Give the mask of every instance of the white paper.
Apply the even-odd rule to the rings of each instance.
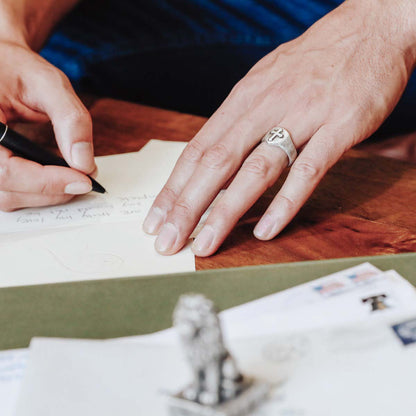
[[[227,341],[232,341],[251,336],[263,336],[272,333],[276,333],[276,325],[265,326],[264,322],[269,320],[271,316],[279,316],[281,320],[292,309],[314,304],[325,304],[327,299],[331,299],[327,292],[324,297],[315,289],[320,286],[334,289],[332,297],[356,296],[356,292],[363,288],[374,289],[384,282],[388,285],[400,286],[400,296],[405,298],[412,297],[414,290],[406,280],[396,275],[389,279],[378,269],[369,263],[365,263],[295,287],[262,298],[224,311],[220,315],[222,325]],[[143,336],[119,338],[107,342],[116,342],[135,343],[155,345],[176,345],[177,341],[176,333],[172,328],[152,334]],[[2,377],[6,381],[0,386],[2,394],[11,398],[9,402],[16,397],[19,384],[8,377]],[[12,366],[14,362],[14,356],[9,352],[1,353],[3,357],[3,362]],[[325,321],[317,319],[313,321],[305,320],[305,325],[325,325]],[[20,362],[22,363],[27,352],[26,350],[19,351]],[[404,314],[408,309],[396,308],[394,314]],[[350,315],[348,310],[343,314],[333,314],[340,318]],[[345,290],[335,291],[341,281]],[[280,324],[277,328],[284,329],[284,325]],[[300,321],[300,325],[304,325],[300,315]],[[290,322],[290,316],[285,322]],[[4,416],[9,416],[9,413],[4,413]],[[362,311],[368,312],[366,307]],[[5,375],[0,373],[0,378]]]
[[[357,325],[324,329],[306,332],[291,332],[274,336],[270,335],[260,339],[249,339],[234,345],[238,360],[247,373],[275,384],[269,401],[255,412],[254,416],[282,416],[291,415],[314,416],[334,416],[366,415],[389,416],[394,415],[409,416],[414,415],[416,407],[416,397],[414,393],[414,375],[416,371],[416,320],[414,315],[394,323],[399,326],[408,325],[404,332],[410,332],[412,340],[406,346],[391,325],[382,322],[362,323]]]
[[[25,378],[29,382],[22,385],[18,408],[14,415],[71,416],[97,415],[104,416],[116,415],[131,416],[155,416],[164,413],[163,391],[171,391],[189,380],[190,373],[178,350],[170,347],[146,346],[139,347],[132,344],[105,343],[97,341],[77,341],[51,340],[44,344],[42,338],[31,343],[30,361]],[[44,390],[45,384],[39,380],[48,380],[55,385],[47,394]],[[155,367],[155,358],[160,365]],[[35,385],[31,382],[36,379]]]
[[[0,416],[8,416],[13,414],[23,375],[27,362],[27,349],[15,349],[17,350],[3,351],[0,352]]]
[[[179,156],[187,144],[183,142],[150,140],[139,152],[108,156],[97,157],[96,162],[99,174],[97,179],[107,190],[106,194],[91,193],[87,195],[78,197],[66,204],[53,207],[32,208],[24,209],[9,213],[0,212],[0,234],[4,233],[25,232],[50,228],[75,226],[127,220],[138,220],[144,217],[148,209],[168,178]]]
[[[227,344],[245,373],[275,383],[281,383],[294,377],[298,370],[300,375],[293,386],[287,381],[287,387],[275,390],[270,405],[257,415],[281,415],[324,416],[341,415],[333,405],[339,405],[342,390],[348,397],[349,383],[355,380],[359,389],[372,382],[371,365],[380,365],[382,359],[397,359],[384,352],[379,354],[372,360],[373,349],[385,342],[385,328],[416,315],[416,293],[414,288],[393,270],[380,275],[372,265],[366,264],[305,284],[223,312],[221,316]],[[97,414],[101,416],[112,415],[116,408],[125,415],[136,414],[166,415],[166,405],[161,392],[176,392],[190,380],[189,368],[185,362],[174,331],[169,330],[153,335],[104,341],[92,341],[41,339],[35,341],[23,387],[16,416],[77,415]],[[350,367],[349,379],[346,384],[330,386],[338,401],[327,409],[319,407],[317,412],[308,414],[309,408],[299,408],[296,393],[298,383],[303,383],[303,389],[316,380],[323,390],[314,389],[318,404],[327,402],[325,380],[336,381],[338,371],[348,372]],[[361,301],[366,297],[385,293],[388,309],[372,311],[370,305]],[[351,290],[337,291],[335,283],[346,279],[354,281]],[[367,353],[354,366],[349,356],[354,349]],[[394,373],[393,364],[388,367],[395,375],[404,369],[407,361],[402,360]],[[408,399],[408,390],[397,387],[394,392],[403,391],[401,398]],[[322,365],[326,379],[318,373],[321,365],[319,360],[326,360]],[[380,378],[382,370],[378,368],[373,377]],[[377,379],[380,387],[384,388],[389,384]],[[323,285],[327,288],[323,291],[315,288]],[[304,362],[299,359],[306,356],[311,357]],[[337,366],[339,350],[341,363]],[[349,410],[356,410],[352,404]],[[360,370],[367,374],[356,373]],[[308,400],[314,397],[308,394]]]
[[[413,380],[416,369],[416,343],[405,346],[389,325],[380,322],[306,332],[294,332],[231,342],[230,347],[242,372],[257,379],[271,383],[270,400],[252,414],[258,416],[282,416],[291,415],[314,416],[348,416],[352,414],[388,416],[395,414],[413,416],[416,403]],[[115,414],[168,416],[166,395],[176,393],[188,383],[191,376],[179,346],[157,346],[89,341],[36,339],[31,346],[29,366],[21,390],[15,416],[54,416],[90,415],[111,416]],[[414,317],[409,323],[414,329],[416,322]]]

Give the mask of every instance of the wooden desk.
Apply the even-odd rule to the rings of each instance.
[[[289,227],[277,238],[269,242],[258,241],[252,233],[255,224],[275,194],[279,184],[268,191],[240,221],[217,254],[208,258],[196,258],[197,269],[207,269],[262,264],[397,253],[416,251],[416,165],[373,155],[367,152],[352,150],[345,155],[326,176],[309,201]],[[98,156],[139,150],[150,139],[179,140],[188,141],[205,122],[204,118],[109,99],[87,100],[94,122],[95,148]],[[50,147],[54,145],[49,127],[18,126],[19,130]]]

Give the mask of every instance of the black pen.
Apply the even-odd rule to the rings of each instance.
[[[0,122],[0,144],[10,150],[15,154],[24,158],[38,163],[42,165],[53,165],[65,167],[70,167],[64,159],[57,156],[21,135],[11,129],[6,125]],[[99,193],[104,193],[106,192],[105,188],[88,175],[92,183],[92,190]]]

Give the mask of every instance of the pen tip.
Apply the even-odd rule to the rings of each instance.
[[[92,185],[92,190],[98,193],[105,194],[103,193],[107,193],[106,192],[105,188],[93,179],[91,177]]]

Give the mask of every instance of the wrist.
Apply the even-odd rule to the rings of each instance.
[[[80,0],[0,0],[0,39],[29,47],[35,50],[39,50],[49,35],[53,28],[65,14],[69,12]]]
[[[413,0],[347,0],[344,4],[352,6],[357,14],[360,13],[364,17],[363,24],[363,30],[370,36],[380,36],[386,44],[394,47],[402,56],[410,73],[416,64],[416,2]]]
[[[27,29],[25,23],[24,14],[20,8],[20,4],[7,1],[3,1],[5,2],[0,2],[0,41],[2,41],[21,45],[22,46],[28,46],[28,38]]]

